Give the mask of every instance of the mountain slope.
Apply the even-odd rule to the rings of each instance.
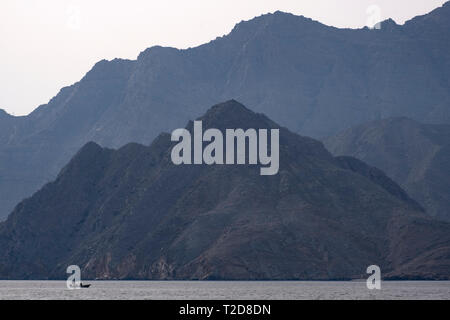
[[[325,140],[326,147],[335,155],[349,155],[360,159],[383,170],[386,174],[397,182],[416,200],[425,208],[430,215],[450,221],[450,125],[439,125],[423,124],[407,118],[390,118],[388,119],[371,122],[346,130]]]
[[[281,127],[280,132],[280,172],[273,176],[261,176],[257,165],[173,165],[170,159],[172,143],[168,134],[162,134],[148,147],[137,144],[129,144],[117,150],[105,149],[94,143],[86,144],[61,172],[56,180],[46,185],[32,197],[19,204],[6,222],[0,225],[0,279],[65,278],[65,268],[71,264],[80,265],[84,278],[157,279],[340,279],[358,277],[364,274],[367,266],[375,263],[381,266],[384,276],[447,279],[450,275],[450,224],[432,221],[424,215],[421,208],[380,171],[352,158],[333,158],[319,141],[297,135]],[[233,100],[211,108],[202,118],[204,128],[279,128],[277,124],[260,114],[256,114]],[[421,263],[424,256],[428,258],[425,267]],[[192,121],[186,127],[192,131]]]
[[[148,143],[161,132],[182,126],[195,115],[205,112],[208,106],[234,97],[294,131],[313,137],[327,136],[362,122],[392,116],[407,116],[421,121],[450,123],[450,42],[448,23],[450,19],[450,3],[425,16],[416,18],[401,26],[389,21],[383,23],[381,30],[362,29],[358,30],[332,28],[306,18],[280,12],[265,15],[237,24],[230,34],[198,47],[180,51],[174,48],[152,47],[142,52],[136,61],[118,60],[98,62],[80,82],[64,89],[46,105],[41,106],[28,116],[18,119],[14,129],[0,130],[0,141],[8,141],[0,146],[0,192],[1,196],[0,217],[8,214],[16,203],[46,182],[54,178],[60,169],[80,147],[90,140],[107,147],[118,147],[129,142]]]

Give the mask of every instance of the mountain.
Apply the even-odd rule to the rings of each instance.
[[[7,113],[2,109],[0,109],[0,137],[2,140],[0,141],[2,145],[6,143],[7,141],[8,134],[11,134],[12,125],[16,118],[12,116]]]
[[[0,129],[0,141],[8,141],[0,145],[0,193],[2,197],[0,205],[0,216],[6,216],[18,202],[55,177],[64,164],[88,141],[95,141],[103,146],[116,148],[130,142],[147,144],[161,132],[182,126],[191,118],[206,111],[212,104],[235,98],[263,113],[295,132],[314,137],[323,137],[367,121],[394,116],[404,116],[429,123],[450,123],[450,40],[448,24],[450,20],[450,2],[427,15],[415,18],[400,27],[391,20],[383,22],[380,30],[358,29],[336,29],[304,17],[280,12],[264,15],[237,24],[231,33],[198,47],[182,50],[156,46],[143,51],[136,60],[124,60],[100,61],[78,82],[61,90],[48,104],[40,106],[28,116],[8,121],[8,130]]]
[[[369,122],[344,131],[323,141],[327,147],[334,155],[348,155],[358,158],[371,165],[380,168],[390,177],[397,182],[416,200],[422,205],[431,216],[450,221],[450,125],[441,125],[425,124],[403,117]]]
[[[281,127],[263,115],[254,113],[234,100],[212,107],[202,118],[204,128],[217,128],[223,132],[226,128],[280,128],[280,169],[278,175],[262,176],[256,165],[173,165],[170,156],[173,145],[169,134],[161,134],[148,146],[133,143],[116,150],[104,148],[92,142],[86,144],[62,170],[56,180],[46,185],[31,197],[20,203],[0,228],[0,279],[65,279],[67,265],[77,264],[81,267],[83,278],[120,279],[346,279],[364,276],[367,266],[377,263],[387,278],[450,279],[450,224],[433,220],[397,185],[379,170],[351,157],[334,158],[317,140],[300,136]],[[193,123],[189,122],[186,128],[192,133]]]

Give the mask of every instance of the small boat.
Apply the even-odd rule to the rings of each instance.
[[[90,284],[84,284],[80,283],[80,288],[88,288],[92,285]]]

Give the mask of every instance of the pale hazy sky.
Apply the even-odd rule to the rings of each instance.
[[[262,14],[279,10],[305,16],[329,25],[340,27],[360,28],[366,25],[369,18],[367,10],[371,5],[376,5],[380,8],[382,20],[393,18],[397,23],[401,24],[415,16],[427,13],[446,2],[445,0],[146,0],[130,0],[124,1],[102,0],[0,0],[0,107],[12,114],[19,115],[27,114],[41,104],[46,103],[63,87],[78,81],[96,62],[102,59],[124,58],[135,59],[140,52],[153,45],[173,46],[179,48],[193,47],[230,32],[234,25],[242,20],[247,20]]]

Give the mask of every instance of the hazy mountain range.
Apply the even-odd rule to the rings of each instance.
[[[336,155],[351,155],[383,170],[390,177],[400,184],[407,192],[425,208],[430,215],[450,221],[450,125],[441,125],[423,124],[407,118],[390,118],[366,123],[344,131],[325,140],[325,144],[330,151]]]
[[[65,268],[73,263],[81,266],[83,278],[120,279],[349,279],[364,276],[368,265],[379,264],[387,278],[446,279],[450,277],[450,224],[433,220],[395,183],[379,170],[351,157],[334,158],[319,141],[303,137],[281,128],[280,133],[280,173],[273,176],[261,176],[257,165],[174,165],[170,158],[172,143],[169,134],[160,134],[149,147],[133,143],[116,150],[103,148],[94,143],[87,143],[60,173],[55,181],[48,184],[30,198],[20,203],[5,223],[0,225],[0,278],[27,279],[66,278]],[[280,128],[263,114],[254,113],[234,100],[212,107],[202,118],[204,128]],[[185,127],[192,132],[192,121]]]
[[[355,30],[330,27],[306,18],[280,12],[265,15],[237,24],[230,34],[198,47],[185,50],[171,48],[153,47],[143,51],[135,61],[126,60],[100,61],[78,82],[61,90],[48,104],[41,106],[26,117],[12,117],[0,111],[0,216],[5,217],[20,200],[30,195],[46,182],[52,180],[67,161],[88,141],[94,141],[105,147],[119,147],[128,142],[149,143],[161,132],[182,126],[190,119],[206,111],[210,105],[233,98],[268,116],[294,132],[315,137],[329,136],[363,122],[393,116],[405,116],[427,123],[450,123],[450,2],[427,15],[414,18],[401,27],[390,20],[383,22],[380,30],[359,29]]]

